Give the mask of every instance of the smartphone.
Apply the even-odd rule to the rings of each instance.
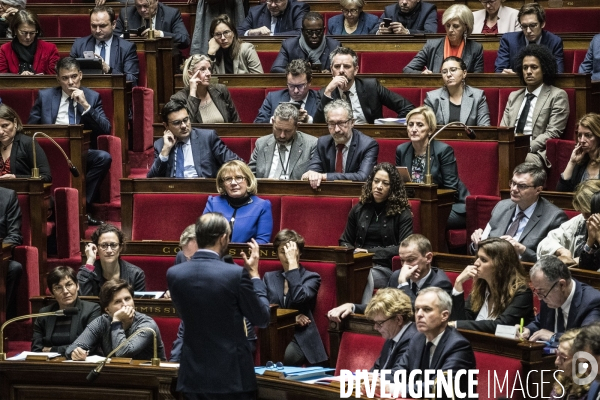
[[[94,59],[94,52],[92,51],[84,51],[83,54],[84,58],[87,59]]]
[[[384,26],[385,28],[390,27],[390,25],[392,21],[392,19],[390,18],[383,18]]]
[[[322,64],[320,63],[312,63],[311,66],[311,70],[314,72],[321,72],[322,70]]]

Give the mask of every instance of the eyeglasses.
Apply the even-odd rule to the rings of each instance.
[[[57,285],[52,287],[52,291],[55,293],[62,293],[66,290],[67,292],[71,292],[71,290],[73,290],[76,285],[72,281],[63,286],[61,286]]]
[[[231,30],[227,30],[223,32],[215,32],[213,36],[216,39],[220,39],[218,38],[224,37],[226,38],[231,36],[233,32]]]
[[[463,70],[457,67],[452,67],[448,69],[445,69],[441,70],[441,72],[443,75],[447,75],[448,73],[449,72],[453,74],[460,70],[462,71]]]
[[[270,4],[268,3],[273,4],[281,4],[286,0],[266,0],[265,3]]]
[[[18,34],[22,36],[28,37],[29,36],[34,36],[38,34],[38,31],[27,31],[17,30]]]
[[[349,14],[347,15],[354,14],[358,14],[360,13],[360,9],[347,9],[343,8],[340,10],[344,13],[342,14]]]
[[[529,188],[537,187],[534,185],[518,184],[513,181],[514,180],[509,180],[508,184],[510,188],[515,187],[516,187],[518,191],[523,191]]]
[[[310,37],[315,36],[321,36],[319,35],[323,34],[324,28],[311,30],[302,28],[304,29],[302,29],[305,34]]]
[[[544,294],[540,294],[538,290],[534,288],[533,290],[532,290],[535,295],[542,300],[546,299],[547,297],[553,289],[560,281],[561,280],[557,281],[556,281],[546,293],[544,296]]]
[[[189,121],[189,117],[187,117],[180,120],[170,121],[168,122],[174,126],[178,127],[183,124],[187,124]]]
[[[266,366],[267,369],[278,370],[283,370],[284,368],[284,366],[282,362],[278,362],[274,363],[272,361],[268,361],[265,366]]]
[[[294,85],[295,84],[287,84],[289,91],[293,91],[296,89],[299,91],[303,91],[306,87],[308,83],[307,81],[306,83]]]
[[[539,23],[533,23],[528,25],[526,24],[522,24],[521,27],[523,31],[527,31],[529,29],[533,30],[537,28],[539,25]]]
[[[240,175],[240,176],[231,177],[227,177],[223,178],[223,181],[224,183],[229,185],[233,183],[233,181],[234,181],[239,184],[245,180],[245,177]]]
[[[352,118],[349,119],[345,121],[335,122],[327,122],[327,125],[329,129],[335,129],[336,126],[340,128],[340,129],[344,129],[348,127],[349,122],[353,120]]]
[[[385,322],[386,322],[396,317],[395,316],[395,315],[391,317],[382,321],[373,321],[374,327],[381,328]]]
[[[101,243],[103,244],[99,244],[98,247],[105,251],[106,251],[110,246],[111,250],[115,250],[119,248],[121,244],[117,243]]]

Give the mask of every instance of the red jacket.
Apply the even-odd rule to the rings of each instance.
[[[55,66],[60,57],[59,56],[58,50],[55,44],[43,41],[38,39],[37,48],[34,58],[33,67],[34,73],[41,74],[56,75]],[[19,74],[19,64],[17,56],[13,50],[10,42],[0,45],[0,73],[10,73]]]

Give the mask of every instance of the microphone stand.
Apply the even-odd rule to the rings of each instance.
[[[128,26],[128,19],[127,14],[128,0],[125,0],[125,4],[124,23],[124,27],[123,38],[126,39],[130,39],[130,34]]]
[[[147,331],[152,332],[153,336],[153,357],[151,360],[151,365],[156,367],[160,367],[160,360],[157,355],[157,337],[156,333],[152,328],[148,327],[142,327],[136,331],[130,336],[123,341],[114,349],[108,354],[104,360],[100,362],[98,366],[94,369],[87,375],[86,379],[91,382],[95,381],[98,376],[108,360],[113,355],[124,346],[130,342],[130,340],[142,332]]]
[[[46,134],[42,132],[35,132],[32,138],[33,161],[32,178],[40,178],[39,172],[39,168],[37,166],[37,161],[35,141],[36,135],[40,134],[51,141],[60,151],[63,155],[68,165],[69,169],[74,177],[79,177],[79,172],[72,162],[68,157],[64,151],[51,137]]]
[[[444,131],[447,127],[454,126],[460,126],[464,128],[467,135],[471,140],[476,138],[475,132],[470,128],[466,125],[460,122],[456,121],[445,125],[436,132],[430,136],[429,135],[428,142],[426,152],[426,157],[427,161],[426,165],[425,184],[430,185],[433,183],[431,172],[431,168],[430,151],[431,142],[440,132]]]

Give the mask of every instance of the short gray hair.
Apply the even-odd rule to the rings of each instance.
[[[324,108],[324,112],[326,120],[328,121],[328,113],[333,109],[341,108],[347,111],[348,118],[354,119],[353,118],[353,111],[348,102],[344,100],[339,99],[331,102],[327,104]]]
[[[442,289],[438,287],[428,287],[423,289],[419,292],[419,296],[427,293],[432,292],[436,294],[440,307],[440,311],[447,311],[451,312],[452,308],[452,299],[448,293]]]
[[[338,55],[350,55],[352,58],[354,67],[358,67],[358,57],[355,51],[350,48],[344,47],[338,47],[331,52],[329,56],[330,62],[330,64],[333,64],[333,58]]]
[[[546,255],[541,257],[534,265],[530,270],[530,278],[534,276],[538,271],[541,271],[547,280],[550,282],[558,281],[560,279],[564,279],[567,281],[571,281],[571,274],[566,264],[562,262],[559,258],[553,255]]]
[[[15,7],[21,10],[26,8],[26,0],[2,0],[1,2],[10,6]]]
[[[470,8],[463,4],[455,4],[451,6],[443,13],[442,20],[443,26],[449,21],[454,19],[458,19],[466,28],[466,34],[469,35],[473,32],[474,22],[474,18],[473,13]]]
[[[195,228],[196,226],[195,224],[191,224],[185,228],[180,237],[179,244],[180,247],[184,246],[191,240],[196,240],[196,232]]]
[[[277,117],[281,120],[290,121],[288,120],[292,119],[296,125],[298,123],[299,115],[298,108],[290,103],[280,103],[276,108],[273,115],[273,122]]]

